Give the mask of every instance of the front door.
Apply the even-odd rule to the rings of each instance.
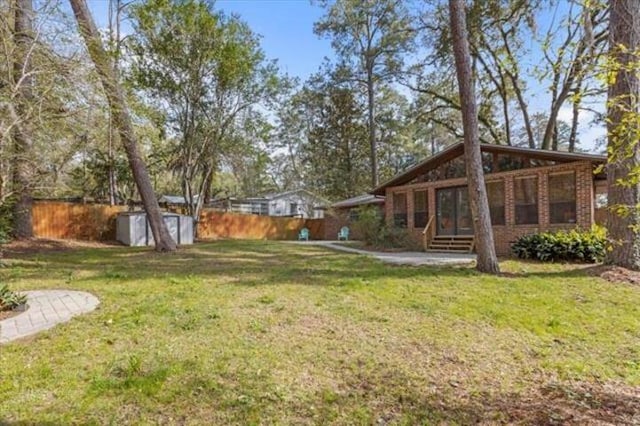
[[[436,197],[437,198],[436,215],[437,235],[466,235],[473,234],[472,220],[469,203],[467,186],[447,188],[437,190]]]

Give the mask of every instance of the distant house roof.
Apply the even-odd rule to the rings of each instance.
[[[264,195],[263,198],[269,200],[286,197],[295,194],[303,193],[310,197],[317,199],[320,201],[328,203],[328,200],[313,193],[305,189],[296,189],[298,190],[293,190],[277,193],[269,193]]]
[[[183,205],[187,204],[184,197],[183,196],[171,195],[162,195],[158,200],[158,202],[163,203],[179,205]],[[198,195],[195,195],[194,198],[196,200],[198,199]]]
[[[486,144],[480,144],[482,152],[522,156],[540,160],[544,160],[560,162],[588,161],[598,164],[603,164],[606,160],[606,156],[601,155],[544,150],[502,145]],[[403,185],[407,183],[444,163],[464,154],[464,143],[457,143],[413,166],[380,185],[372,190],[370,194],[379,195],[385,195],[385,188]]]
[[[321,203],[325,204],[329,204],[329,201],[324,198],[317,195],[307,190],[303,189],[294,190],[281,192],[277,193],[268,193],[262,196],[252,197],[248,197],[241,199],[248,202],[261,202],[273,200],[290,196],[290,195],[302,193],[311,198],[315,199]]]
[[[364,194],[358,196],[343,200],[335,203],[330,206],[333,208],[349,208],[367,205],[380,204],[384,204],[385,200],[385,197],[376,195],[368,194]]]

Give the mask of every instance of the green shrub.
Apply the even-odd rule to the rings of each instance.
[[[354,221],[352,225],[353,229],[361,238],[364,243],[369,246],[378,246],[380,243],[380,232],[384,225],[383,220],[377,208],[370,206],[362,206],[357,209],[357,220]]]
[[[379,233],[380,235],[379,239],[380,241],[378,247],[387,248],[393,248],[410,249],[414,250],[420,247],[419,246],[406,228],[401,228],[394,226],[389,226],[385,224],[381,228]]]
[[[353,223],[353,227],[364,243],[370,247],[384,249],[396,248],[409,249],[416,249],[416,243],[406,228],[401,228],[393,226],[388,226],[384,221],[377,208],[369,206],[363,206],[358,209],[358,219]]]
[[[2,284],[0,287],[0,311],[5,311],[14,309],[17,307],[26,303],[26,296],[22,294],[10,290],[6,284]]]
[[[603,260],[607,249],[606,229],[595,224],[589,231],[577,230],[550,232],[526,235],[519,238],[511,247],[512,251],[519,259],[533,259],[543,261],[575,261],[593,263]]]

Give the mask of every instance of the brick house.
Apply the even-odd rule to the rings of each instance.
[[[595,173],[598,166],[605,162],[606,156],[541,150],[499,145],[481,144],[481,149],[496,248],[498,255],[507,255],[510,251],[510,243],[520,236],[541,231],[576,228],[588,228],[596,221],[596,200],[606,196],[606,178],[603,173]],[[458,143],[430,157],[377,187],[370,193],[385,196],[385,215],[387,223],[406,228],[417,239],[422,241],[426,250],[473,250],[473,231],[465,175],[464,144]]]

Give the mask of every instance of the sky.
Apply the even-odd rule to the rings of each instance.
[[[282,70],[288,74],[304,80],[318,70],[324,58],[333,56],[330,41],[319,37],[313,33],[313,24],[320,19],[324,10],[307,0],[216,0],[215,7],[230,14],[238,14],[250,26],[253,31],[262,37],[262,46],[268,58],[277,60]],[[108,0],[87,0],[98,26],[106,26],[108,21]]]
[[[262,46],[268,59],[277,59],[280,68],[290,76],[298,77],[302,81],[306,80],[310,75],[318,71],[325,57],[334,58],[329,40],[318,36],[313,31],[313,24],[320,19],[324,12],[322,8],[308,0],[216,0],[215,8],[239,15],[254,31],[262,37]],[[590,124],[593,114],[585,112],[580,115],[580,133],[581,147],[594,152],[596,140],[607,133],[603,127],[594,127]],[[527,82],[533,90],[529,94],[532,112],[548,110],[549,106],[546,87],[533,87],[537,82]],[[87,0],[98,26],[106,26],[108,21],[108,0]],[[572,112],[569,104],[560,110],[559,118],[570,122]],[[529,66],[540,60],[532,53]],[[123,26],[123,32],[128,31],[126,22]],[[551,11],[548,20],[553,19]],[[544,18],[540,25],[545,26]],[[563,3],[559,2],[561,8]]]

